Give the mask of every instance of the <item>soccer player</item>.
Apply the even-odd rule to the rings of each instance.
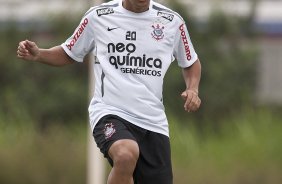
[[[163,81],[166,72],[171,63],[176,59],[183,72],[186,89],[181,95],[184,100],[184,110],[190,112],[194,112],[199,108],[201,101],[198,94],[201,72],[201,65],[190,38],[185,23],[179,14],[155,2],[148,0],[115,0],[92,8],[85,14],[73,35],[62,44],[48,49],[39,48],[36,43],[26,40],[19,42],[17,54],[19,58],[55,66],[60,66],[82,61],[86,54],[93,52],[95,57],[94,71],[95,75],[95,89],[94,96],[90,103],[89,108],[90,123],[95,141],[102,152],[112,166],[112,169],[108,177],[108,184],[173,184],[168,124],[164,110],[162,93]]]

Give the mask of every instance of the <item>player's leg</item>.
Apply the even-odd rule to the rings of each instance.
[[[139,148],[136,142],[132,140],[126,139],[122,140],[119,140],[112,144],[110,148],[108,153],[110,157],[113,161],[113,167],[108,178],[108,184],[133,184],[133,174],[139,155]]]
[[[133,184],[132,176],[139,156],[139,148],[135,138],[124,124],[124,120],[112,115],[109,115],[102,118],[95,127],[93,133],[94,138],[96,143],[100,150],[108,160],[112,167],[113,167],[109,175],[108,180],[108,184]]]

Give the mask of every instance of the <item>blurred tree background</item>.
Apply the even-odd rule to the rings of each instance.
[[[185,87],[180,69],[174,61],[165,78],[164,93],[164,101],[170,123],[171,131],[172,151],[175,175],[175,184],[200,184],[205,183],[214,184],[279,184],[282,180],[281,174],[282,168],[282,134],[281,116],[278,112],[280,108],[257,106],[254,94],[256,89],[258,52],[255,42],[257,34],[252,28],[253,12],[247,17],[232,17],[219,12],[214,12],[206,23],[200,23],[191,15],[187,15],[187,9],[176,1],[170,1],[170,7],[180,13],[186,21],[195,48],[202,62],[202,77],[200,89],[200,94],[202,101],[202,107],[197,113],[189,114],[185,113],[183,109],[183,102],[180,96]],[[25,38],[36,41],[40,46],[46,48],[62,43],[74,30],[84,12],[75,19],[71,19],[63,15],[42,23],[35,22],[20,29],[16,22],[10,22],[0,29],[0,137],[0,183],[7,184],[15,184],[52,183],[56,184],[86,183],[86,146],[88,122],[88,68],[87,63],[58,68],[32,63],[24,62],[16,58],[16,53],[18,42]]]
[[[177,3],[171,1],[171,5],[176,12],[181,12],[187,24],[193,44],[199,56],[202,63],[202,75],[200,91],[200,95],[202,99],[202,106],[199,112],[192,115],[199,121],[205,123],[208,121],[213,122],[221,119],[230,117],[230,114],[237,113],[247,106],[253,107],[254,94],[256,81],[257,60],[257,51],[253,44],[255,32],[252,32],[252,19],[253,15],[251,14],[246,18],[231,17],[219,11],[213,12],[206,23],[197,22],[191,15],[187,15],[187,8]],[[178,117],[187,119],[187,117],[191,118],[191,115],[179,110],[182,102],[179,98],[179,94],[183,89],[182,77],[178,68],[172,67],[170,73],[168,73],[166,80],[167,85],[165,90],[166,94],[167,106]],[[179,99],[178,103],[175,103],[175,99]]]

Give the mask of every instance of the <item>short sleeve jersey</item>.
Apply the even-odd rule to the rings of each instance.
[[[109,114],[117,115],[142,128],[169,136],[167,117],[164,109],[162,92],[164,76],[171,63],[176,59],[180,67],[185,68],[190,66],[199,58],[195,52],[184,21],[177,13],[151,0],[149,10],[142,13],[136,13],[126,10],[122,5],[122,0],[114,0],[92,8],[86,13],[72,36],[61,45],[66,53],[73,59],[78,62],[82,62],[85,55],[92,51],[95,58],[94,68],[95,80],[95,86],[94,95],[89,106],[90,125],[93,130],[100,118]]]

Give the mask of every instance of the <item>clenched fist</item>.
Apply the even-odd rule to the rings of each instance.
[[[185,111],[190,112],[194,112],[198,110],[201,104],[201,101],[198,95],[198,92],[194,90],[190,90],[188,89],[184,91],[181,95],[181,96],[184,100],[185,101],[184,106]]]
[[[30,61],[36,61],[39,57],[40,52],[38,47],[35,43],[28,40],[24,40],[26,41],[21,41],[19,44],[17,52],[18,59],[19,58]]]

